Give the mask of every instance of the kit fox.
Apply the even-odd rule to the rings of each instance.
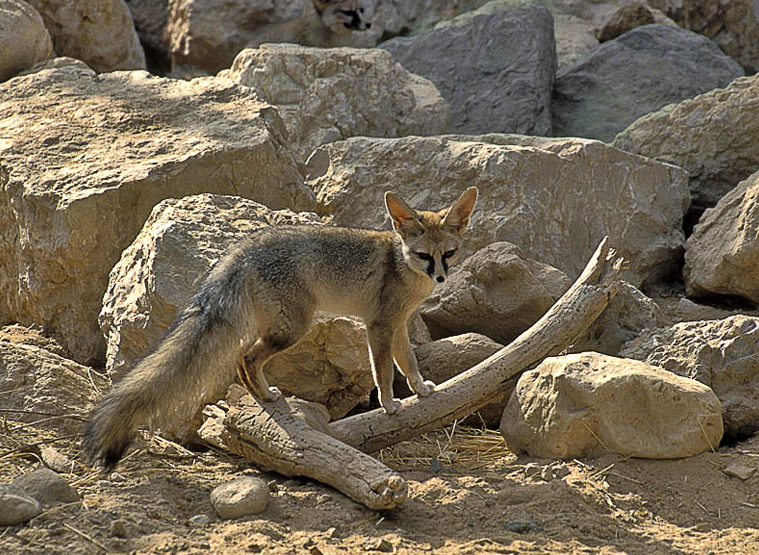
[[[111,468],[123,455],[136,428],[143,424],[169,426],[190,419],[197,409],[220,398],[237,373],[242,384],[259,400],[275,400],[281,395],[278,389],[269,386],[262,370],[272,356],[296,343],[307,332],[315,311],[360,317],[365,322],[372,371],[382,408],[391,415],[401,406],[393,396],[393,359],[397,364],[412,390],[420,396],[429,396],[436,385],[422,378],[408,337],[407,320],[436,284],[445,281],[450,267],[458,258],[461,236],[466,228],[477,199],[477,188],[468,188],[452,206],[436,212],[414,210],[392,192],[385,193],[385,206],[393,224],[393,232],[311,225],[261,228],[224,255],[208,272],[194,297],[157,343],[93,410],[84,432],[83,445],[86,459]]]
[[[375,0],[307,0],[303,13],[300,18],[269,27],[248,43],[248,47],[257,47],[264,43],[279,43],[286,42],[318,47],[352,46],[352,32],[368,30],[371,26],[370,20],[374,14]]]

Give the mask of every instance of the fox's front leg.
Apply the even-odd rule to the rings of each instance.
[[[387,414],[395,414],[401,406],[399,400],[393,397],[393,380],[392,333],[388,325],[375,322],[367,326],[367,333],[373,377],[378,390],[380,404]]]
[[[393,338],[393,356],[401,372],[406,378],[408,384],[412,391],[421,397],[427,397],[434,391],[435,383],[428,380],[424,380],[419,371],[417,359],[409,340],[406,322],[395,330]]]

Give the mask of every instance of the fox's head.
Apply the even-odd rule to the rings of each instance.
[[[374,14],[376,0],[312,0],[317,13],[324,25],[337,34],[344,34],[354,31],[364,31],[371,27],[371,19]]]
[[[437,212],[417,211],[411,208],[398,196],[390,191],[385,194],[385,205],[395,230],[402,239],[404,256],[411,269],[419,273],[424,274],[437,283],[442,283],[447,279],[449,268],[458,260],[461,237],[467,226],[478,197],[478,189],[470,186],[452,206]]]

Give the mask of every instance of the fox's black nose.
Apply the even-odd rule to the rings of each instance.
[[[437,282],[439,283],[443,283],[445,280],[446,279],[442,276],[438,276],[436,279]]]
[[[367,22],[365,25],[367,30],[368,29],[371,28],[371,23]]]

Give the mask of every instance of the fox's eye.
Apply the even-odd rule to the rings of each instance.
[[[364,8],[359,8],[359,12],[363,14],[365,10]]]
[[[443,254],[443,258],[449,258],[455,255],[457,251],[455,249],[447,251],[444,253]]]
[[[433,257],[426,253],[420,252],[415,252],[415,255],[419,257],[420,259],[425,261],[429,261],[433,260]]]

